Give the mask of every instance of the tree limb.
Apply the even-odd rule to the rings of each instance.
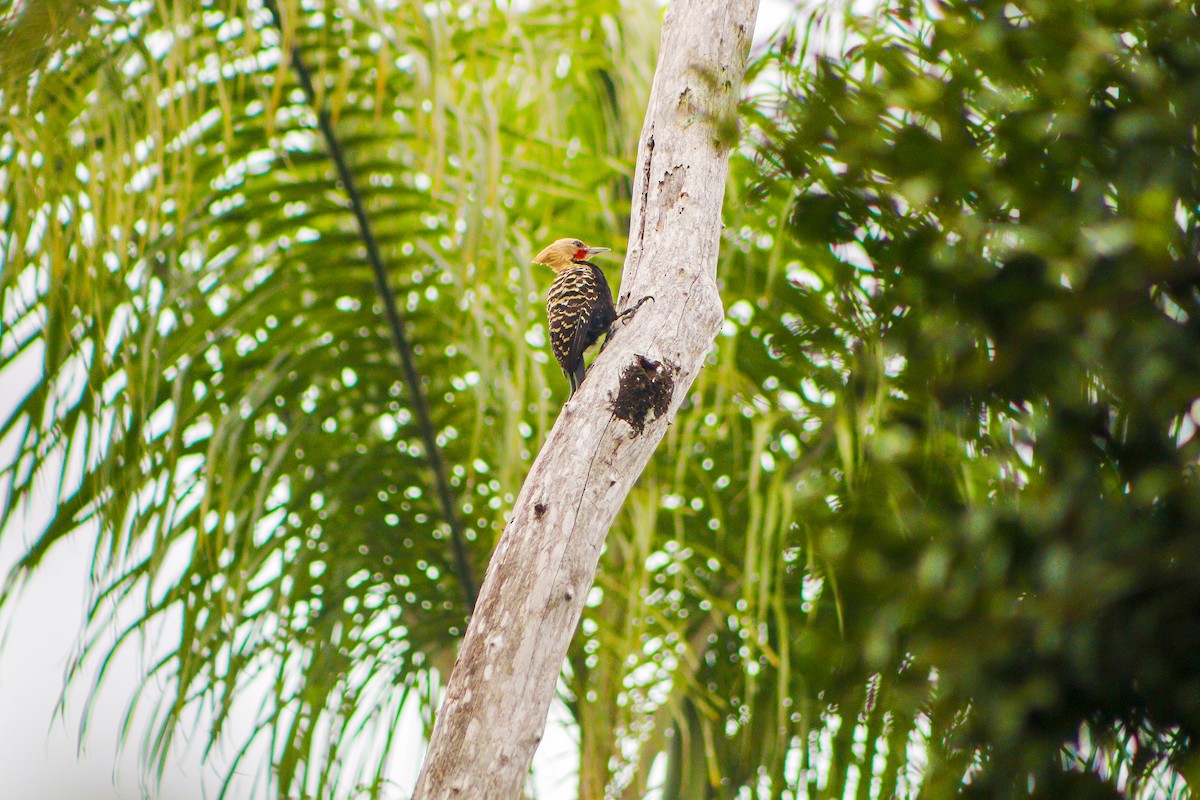
[[[610,526],[632,486],[645,467],[703,365],[724,317],[716,282],[722,207],[733,121],[757,11],[758,0],[674,0],[665,16],[660,57],[639,146],[629,247],[622,280],[622,308],[652,297],[599,355],[577,393],[562,409],[518,496],[507,529],[495,551],[440,711],[414,795],[414,799],[507,800],[519,796],[545,723],[565,654],[581,615]]]
[[[290,48],[291,62],[310,106],[314,109],[328,151],[347,195],[363,241],[390,329],[394,345],[401,361],[404,377],[445,518],[450,529],[456,572],[469,613],[475,608],[477,589],[465,542],[465,535],[429,411],[421,376],[416,366],[414,355],[398,311],[394,292],[389,283],[379,246],[353,175],[334,130],[330,113],[324,105],[319,105],[310,72],[297,45]],[[281,38],[286,38],[281,14],[276,0],[265,0]]]

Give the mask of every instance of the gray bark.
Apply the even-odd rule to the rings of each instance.
[[[627,309],[648,298],[596,359],[580,389],[562,409],[517,498],[510,521],[492,559],[438,716],[413,799],[510,800],[521,795],[535,749],[542,736],[562,664],[593,580],[605,537],[629,490],[644,469],[704,363],[724,316],[715,278],[721,231],[721,209],[730,148],[736,139],[736,111],[759,0],[673,0],[665,16],[660,55],[640,142],[629,243],[618,307]]]

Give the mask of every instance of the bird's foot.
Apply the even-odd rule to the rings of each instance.
[[[647,295],[639,300],[632,308],[629,308],[619,313],[617,317],[617,321],[626,321],[633,316],[642,305],[648,300],[654,300],[653,295]]]
[[[601,347],[601,353],[615,335],[619,329],[623,327],[632,317],[642,304],[649,300],[654,300],[653,296],[647,295],[638,301],[633,307],[619,313],[610,325],[604,342]]]

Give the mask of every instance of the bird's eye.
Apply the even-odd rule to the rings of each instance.
[[[576,240],[571,243],[576,247],[579,248],[583,248],[584,246],[582,242],[578,240]]]

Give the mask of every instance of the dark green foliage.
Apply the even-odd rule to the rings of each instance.
[[[746,212],[750,240],[773,233],[773,274],[753,316],[761,334],[739,343],[739,364],[776,406],[801,409],[787,429],[799,438],[796,510],[807,570],[837,597],[812,611],[811,635],[792,639],[792,668],[846,700],[879,672],[878,708],[902,716],[924,706],[936,722],[924,792],[936,798],[954,792],[977,757],[971,794],[1094,797],[1115,794],[1111,783],[1061,772],[1060,751],[1077,751],[1077,736],[1138,735],[1122,744],[1138,770],[1164,756],[1185,769],[1200,729],[1200,438],[1200,185],[1195,124],[1200,115],[1200,21],[1190,3],[1053,1],[938,3],[936,14],[893,8],[855,31],[862,38],[842,59],[800,64],[785,51],[776,63],[784,82],[777,109],[760,104],[758,159],[742,173],[759,208]],[[926,698],[918,685],[933,668],[935,690]]]

